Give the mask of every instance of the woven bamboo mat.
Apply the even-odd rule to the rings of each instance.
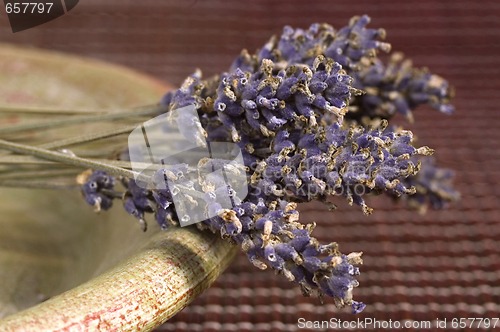
[[[416,132],[419,144],[434,147],[439,165],[457,170],[456,184],[462,195],[462,200],[447,210],[418,215],[385,199],[377,198],[370,200],[375,213],[367,218],[358,209],[341,204],[338,211],[331,213],[319,204],[308,204],[301,209],[304,222],[317,221],[315,234],[322,242],[337,241],[343,252],[364,251],[364,263],[355,297],[369,305],[362,314],[353,317],[348,310],[337,310],[330,300],[321,306],[316,298],[303,298],[296,287],[270,271],[256,271],[242,254],[210,289],[158,330],[165,331],[296,331],[300,318],[309,321],[339,319],[343,321],[370,318],[382,321],[435,321],[439,319],[500,317],[500,212],[499,208],[500,180],[500,1],[424,1],[420,0],[358,1],[285,1],[223,1],[85,0],[65,16],[42,26],[12,35],[5,16],[0,17],[0,40],[88,56],[132,67],[177,85],[198,66],[207,76],[225,70],[242,48],[254,50],[264,43],[271,34],[280,33],[282,26],[308,27],[311,22],[326,22],[338,27],[345,25],[351,16],[366,13],[372,17],[371,27],[384,27],[394,50],[402,51],[414,59],[414,65],[425,66],[448,79],[456,90],[456,114],[448,117],[426,108],[415,111],[416,123],[408,127]]]

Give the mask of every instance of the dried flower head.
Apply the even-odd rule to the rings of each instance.
[[[183,209],[204,206],[208,217],[196,225],[201,229],[207,229],[240,246],[252,264],[260,269],[272,268],[289,280],[298,284],[304,295],[332,296],[337,306],[351,305],[355,313],[361,312],[366,305],[353,300],[352,290],[357,286],[361,253],[341,254],[336,243],[322,244],[312,236],[314,224],[304,224],[299,221],[298,203],[314,200],[326,201],[341,196],[360,207],[366,215],[372,212],[365,200],[366,195],[383,193],[421,203],[429,199],[435,208],[457,196],[448,183],[451,174],[424,163],[425,171],[420,173],[420,157],[432,154],[433,150],[427,147],[415,147],[412,132],[389,126],[388,121],[398,112],[410,117],[413,109],[422,103],[449,114],[453,109],[449,102],[451,92],[447,82],[425,70],[413,69],[410,62],[397,53],[385,65],[377,56],[380,51],[388,52],[391,46],[384,41],[385,30],[366,28],[369,17],[353,17],[346,27],[337,30],[326,24],[313,24],[306,30],[285,27],[281,36],[272,38],[255,54],[244,51],[237,57],[228,71],[210,79],[203,79],[199,71],[187,78],[180,88],[166,94],[161,103],[167,111],[193,105],[198,113],[203,130],[197,137],[194,130],[185,130],[183,135],[195,141],[223,141],[236,143],[241,149],[248,179],[248,195],[241,201],[221,173],[212,173],[200,180],[184,183],[184,187],[159,185],[169,176],[178,177],[196,174],[200,170],[183,163],[159,169],[151,179],[148,187],[140,186],[133,179],[121,178],[126,193],[122,196],[125,210],[145,224],[145,215],[152,212],[162,229],[179,223],[173,198],[182,194]],[[101,171],[94,171],[83,185],[83,192],[89,204],[107,209],[118,195],[110,193],[116,180]],[[231,209],[222,207],[218,198],[228,194],[233,204]],[[190,128],[195,124],[181,118],[178,125]],[[215,159],[209,164],[200,161],[198,168],[223,162]]]

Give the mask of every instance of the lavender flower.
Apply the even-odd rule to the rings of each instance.
[[[207,228],[215,232],[219,232],[225,237],[238,244],[247,255],[251,263],[259,269],[271,268],[299,285],[306,296],[316,295],[320,296],[325,295],[333,297],[339,307],[352,304],[359,309],[361,305],[352,301],[352,289],[358,286],[355,276],[359,274],[359,269],[354,266],[362,263],[359,253],[353,253],[346,256],[339,252],[336,244],[320,245],[318,241],[311,236],[314,224],[304,225],[298,222],[299,214],[296,208],[296,203],[290,203],[281,199],[275,200],[255,198],[259,195],[251,195],[253,202],[247,201],[231,210],[219,210],[219,216],[205,220],[197,225],[202,229]]]
[[[314,133],[295,135],[278,135],[279,146],[287,146],[287,149],[275,149],[273,154],[261,162],[260,166],[252,176],[251,181],[265,196],[274,196],[297,202],[306,202],[315,199],[324,200],[329,195],[343,195],[350,202],[361,206],[367,215],[373,211],[366,204],[362,196],[369,192],[388,192],[397,196],[414,193],[416,188],[407,185],[402,180],[417,173],[418,167],[409,157],[420,155],[429,155],[433,151],[426,147],[416,148],[411,145],[413,135],[408,131],[385,131],[385,125],[378,129],[366,130],[361,127],[353,127],[343,130],[337,123],[326,127],[318,127]]]
[[[305,225],[299,222],[298,203],[314,200],[326,201],[336,195],[360,206],[366,215],[372,212],[365,201],[364,195],[384,193],[420,204],[430,201],[434,207],[441,207],[443,202],[457,197],[449,183],[450,173],[424,163],[424,172],[420,173],[419,157],[430,155],[433,151],[427,147],[414,148],[411,132],[387,125],[393,114],[402,113],[411,119],[411,110],[425,103],[447,114],[454,109],[449,103],[451,93],[447,82],[425,70],[412,69],[410,62],[395,54],[386,66],[377,57],[379,51],[388,52],[391,46],[383,41],[385,30],[365,28],[370,18],[364,16],[351,19],[349,25],[338,30],[327,24],[313,24],[306,30],[285,27],[280,38],[274,37],[255,54],[244,51],[235,59],[229,71],[209,79],[203,79],[200,70],[188,77],[180,88],[166,94],[161,103],[169,111],[193,104],[199,115],[202,135],[191,137],[193,130],[181,130],[181,134],[196,140],[235,142],[242,151],[249,185],[247,197],[241,202],[232,194],[233,208],[223,208],[216,198],[235,191],[220,174],[212,173],[202,179],[184,184],[185,188],[167,186],[167,177],[173,180],[196,174],[197,169],[182,163],[157,170],[148,186],[140,186],[132,179],[120,179],[126,191],[122,196],[125,210],[139,220],[145,229],[145,214],[153,214],[162,229],[180,223],[172,200],[175,195],[182,195],[182,209],[204,205],[207,217],[196,227],[207,229],[240,246],[252,264],[260,269],[271,268],[299,285],[304,295],[332,296],[337,306],[351,305],[355,313],[361,312],[365,305],[352,299],[352,291],[357,285],[361,253],[341,254],[336,243],[320,244],[312,235],[315,224]],[[95,171],[83,186],[83,192],[88,204],[107,209],[117,195],[111,191],[115,181],[103,172]],[[189,128],[194,124],[179,116],[179,126]],[[198,168],[208,166],[201,160]]]
[[[453,187],[452,183],[454,176],[454,172],[451,170],[436,167],[436,162],[434,158],[421,158],[421,169],[417,174],[409,177],[404,180],[405,184],[416,188],[416,192],[414,195],[401,197],[401,199],[405,200],[411,208],[416,209],[424,213],[429,205],[435,209],[442,209],[450,203],[459,199],[460,195]]]
[[[390,51],[390,44],[381,41],[385,38],[385,29],[367,29],[366,25],[370,22],[370,18],[365,15],[360,17],[356,16],[350,20],[349,25],[338,30],[327,24],[313,24],[306,30],[292,28],[286,25],[280,38],[272,37],[262,48],[255,57],[244,51],[236,58],[231,67],[231,72],[238,68],[244,71],[256,71],[263,59],[269,59],[275,62],[293,64],[311,64],[318,55],[323,55],[332,59],[343,67],[348,72],[356,68],[363,59],[374,58],[379,50],[386,52]]]
[[[370,65],[360,67],[360,70],[350,73],[354,78],[354,87],[363,90],[365,94],[357,96],[351,102],[351,111],[348,116],[359,119],[363,117],[388,119],[398,113],[404,115],[409,121],[413,123],[413,116],[411,111],[420,105],[426,104],[443,113],[450,114],[455,110],[449,102],[453,92],[446,81],[440,77],[432,74],[426,69],[419,69],[413,68],[410,60],[404,60],[402,53],[394,53],[387,65],[378,59],[374,60]]]
[[[331,113],[340,119],[344,115],[348,101],[355,90],[351,86],[351,78],[342,70],[341,66],[330,59],[320,55],[314,59],[312,65],[291,65],[279,70],[271,60],[263,59],[260,68],[255,72],[245,72],[238,68],[234,72],[223,74],[214,104],[214,108],[225,126],[238,133],[237,142],[242,134],[270,137],[279,131],[310,125],[315,125],[317,118],[321,118],[325,113]],[[247,134],[243,128],[253,130]]]
[[[122,181],[127,190],[124,196],[123,201],[124,209],[130,214],[138,219],[142,227],[143,231],[146,231],[147,225],[144,219],[144,213],[150,213],[155,211],[155,202],[151,191],[144,189],[140,186],[133,180],[123,179]]]
[[[102,171],[87,172],[81,174],[79,181],[82,185],[82,193],[87,203],[95,208],[97,212],[111,208],[115,196],[113,192],[113,189],[115,185],[115,181],[114,177],[110,176],[106,173]]]
[[[351,96],[349,117],[360,119],[363,117],[388,119],[397,113],[401,113],[411,121],[413,120],[411,110],[422,104],[427,104],[443,113],[448,114],[452,113],[455,108],[449,103],[453,92],[446,81],[440,77],[432,74],[427,69],[417,69],[412,67],[411,61],[403,59],[402,53],[394,53],[386,66],[377,56],[378,51],[387,52],[391,49],[390,44],[383,42],[386,34],[384,29],[367,29],[366,25],[371,21],[367,15],[360,17],[353,17],[348,26],[342,28],[337,31],[331,26],[326,24],[312,24],[308,30],[296,29],[286,26],[280,38],[273,37],[270,41],[263,46],[257,56],[252,56],[245,51],[235,60],[232,66],[232,71],[239,68],[244,71],[255,71],[264,59],[269,59],[284,66],[295,64],[306,64],[311,65],[317,56],[323,55],[339,64],[353,80],[354,87],[365,92],[363,95],[355,94]]]

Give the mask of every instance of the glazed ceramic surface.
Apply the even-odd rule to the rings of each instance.
[[[233,257],[235,248],[209,234],[202,234],[192,227],[162,231],[151,221],[149,230],[143,234],[134,218],[126,214],[120,206],[97,214],[86,204],[77,190],[14,189],[1,187],[0,192],[0,330],[55,330],[130,329],[148,330],[160,324],[181,309],[212,283]],[[155,103],[169,87],[143,75],[120,67],[45,51],[24,49],[4,45],[0,46],[0,105],[48,106],[60,109],[118,110],[128,107]],[[81,134],[107,125],[87,124],[66,127],[64,135]],[[21,122],[21,117],[14,114],[0,118],[1,125]],[[41,143],[56,138],[56,132],[49,132],[41,136]]]

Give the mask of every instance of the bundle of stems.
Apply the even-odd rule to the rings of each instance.
[[[154,116],[167,111],[163,106],[156,104],[133,108],[97,110],[41,108],[37,107],[20,107],[0,105],[0,187],[9,187],[59,189],[78,189],[77,175],[87,168],[105,171],[112,175],[133,178],[140,175],[131,170],[131,163],[117,158],[126,148],[128,134],[139,124]],[[84,133],[74,135],[84,129]]]

